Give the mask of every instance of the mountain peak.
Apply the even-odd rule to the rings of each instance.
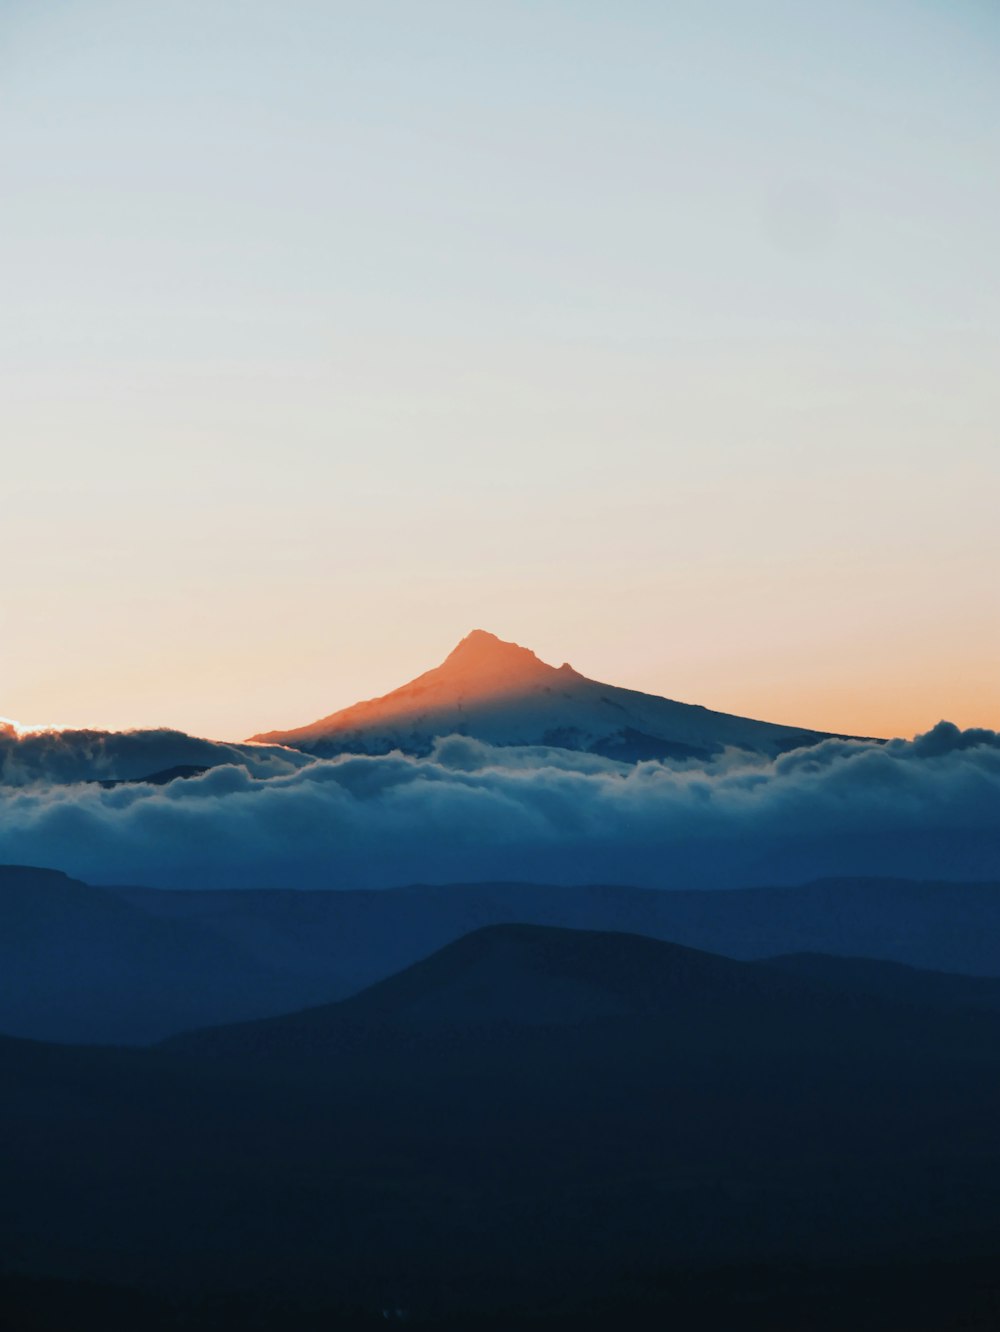
[[[534,652],[515,643],[506,641],[485,630],[475,629],[460,641],[440,666],[429,672],[420,680],[456,691],[465,696],[497,697],[552,684],[561,673],[554,667],[541,661]],[[565,667],[560,669],[563,677],[568,673]]]
[[[384,696],[363,701],[297,730],[262,733],[254,740],[289,745],[324,757],[344,753],[430,753],[435,739],[458,733],[498,746],[537,745],[585,750],[627,762],[656,758],[705,759],[728,745],[771,754],[824,738],[819,734],[722,714],[594,681],[578,674],[567,662],[558,667],[543,662],[529,649],[478,628],[466,635],[441,663]]]
[[[458,643],[439,668],[442,672],[468,674],[485,672],[492,674],[497,672],[518,674],[552,669],[540,661],[534,652],[517,644],[505,641],[490,632],[480,629],[474,629]]]

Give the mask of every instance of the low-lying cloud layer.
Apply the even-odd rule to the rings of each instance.
[[[0,862],[53,866],[93,882],[173,886],[387,886],[407,883],[499,879],[708,887],[799,880],[826,874],[876,874],[928,878],[1000,878],[1000,734],[942,723],[924,736],[881,744],[833,740],[767,762],[732,751],[708,767],[648,762],[633,766],[558,749],[495,748],[457,735],[441,740],[429,758],[350,756],[318,762],[289,750],[217,745],[161,732],[113,737],[68,733],[20,737],[0,733]],[[154,750],[159,760],[169,750],[172,762],[217,764],[203,775],[163,786],[125,785],[109,789],[68,774],[138,776]],[[121,772],[125,754],[137,771]]]
[[[14,724],[0,720],[0,788],[107,781],[136,781],[178,766],[211,767],[226,763],[244,766],[253,777],[266,778],[291,772],[311,761],[305,754],[276,746],[236,744],[206,740],[169,729],[105,732],[93,730],[30,730],[20,734]]]

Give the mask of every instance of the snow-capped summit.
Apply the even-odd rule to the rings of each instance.
[[[516,692],[535,683],[548,680],[553,674],[554,668],[544,663],[529,649],[502,640],[488,631],[476,629],[460,641],[441,665],[419,678],[424,682],[433,679],[436,684],[449,684],[464,694],[487,695]],[[565,662],[557,673],[565,677],[582,678]]]
[[[497,745],[540,745],[592,752],[630,762],[651,758],[707,759],[728,745],[770,755],[827,739],[824,733],[748,719],[590,680],[566,663],[557,668],[543,662],[531,651],[478,628],[463,639],[441,664],[381,698],[362,702],[298,729],[258,734],[254,741],[281,744],[326,757],[346,752],[378,754],[398,749],[409,754],[427,754],[437,738],[453,734],[470,736]]]

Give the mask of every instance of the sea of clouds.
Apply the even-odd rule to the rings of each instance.
[[[378,887],[412,883],[506,879],[705,887],[794,882],[829,874],[870,874],[943,879],[1000,879],[1000,734],[984,729],[963,731],[944,721],[924,736],[885,743],[832,740],[769,760],[730,750],[709,764],[645,762],[631,765],[563,749],[496,747],[456,735],[440,740],[427,758],[354,755],[323,761],[280,747],[218,744],[169,731],[22,733],[0,725],[0,862],[55,867],[88,881],[171,887]],[[204,775],[156,786],[133,780],[175,764],[205,765]],[[125,777],[133,783],[104,788],[100,781]]]

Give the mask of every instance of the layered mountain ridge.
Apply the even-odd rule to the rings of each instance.
[[[75,1043],[148,1043],[194,1027],[254,1020],[345,999],[483,928],[527,926],[628,934],[750,962],[797,954],[779,965],[807,972],[811,981],[823,983],[849,975],[851,987],[865,992],[910,994],[917,973],[921,996],[946,985],[950,1004],[1000,1007],[1000,884],[927,883],[869,879],[820,881],[795,887],[673,891],[616,886],[471,883],[380,890],[167,890],[97,887],[49,870],[0,865],[0,1031],[6,1035]],[[930,972],[955,973],[946,981],[930,982]]]

